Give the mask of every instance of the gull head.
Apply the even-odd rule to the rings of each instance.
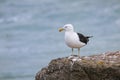
[[[69,31],[73,31],[74,29],[73,30],[73,25],[71,24],[67,24],[65,25],[61,28],[59,28],[59,32],[64,31],[62,30]]]

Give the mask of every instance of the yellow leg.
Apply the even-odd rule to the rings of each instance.
[[[80,56],[80,48],[78,48],[78,56]]]
[[[74,55],[73,52],[73,47],[72,50],[72,55]]]

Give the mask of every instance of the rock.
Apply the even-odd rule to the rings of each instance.
[[[52,60],[47,67],[44,68],[36,74],[35,80],[120,80],[120,51],[115,51],[117,52],[109,52],[102,54],[89,56],[87,57],[85,56],[81,57],[81,58],[75,55],[63,58],[60,58]]]

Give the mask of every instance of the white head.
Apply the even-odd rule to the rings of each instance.
[[[74,31],[73,25],[71,24],[68,24],[64,25],[61,29],[60,27],[59,32],[64,31],[62,30],[69,31]]]

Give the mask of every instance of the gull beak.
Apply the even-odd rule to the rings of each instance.
[[[64,29],[65,28],[59,28],[59,32],[62,32]]]

